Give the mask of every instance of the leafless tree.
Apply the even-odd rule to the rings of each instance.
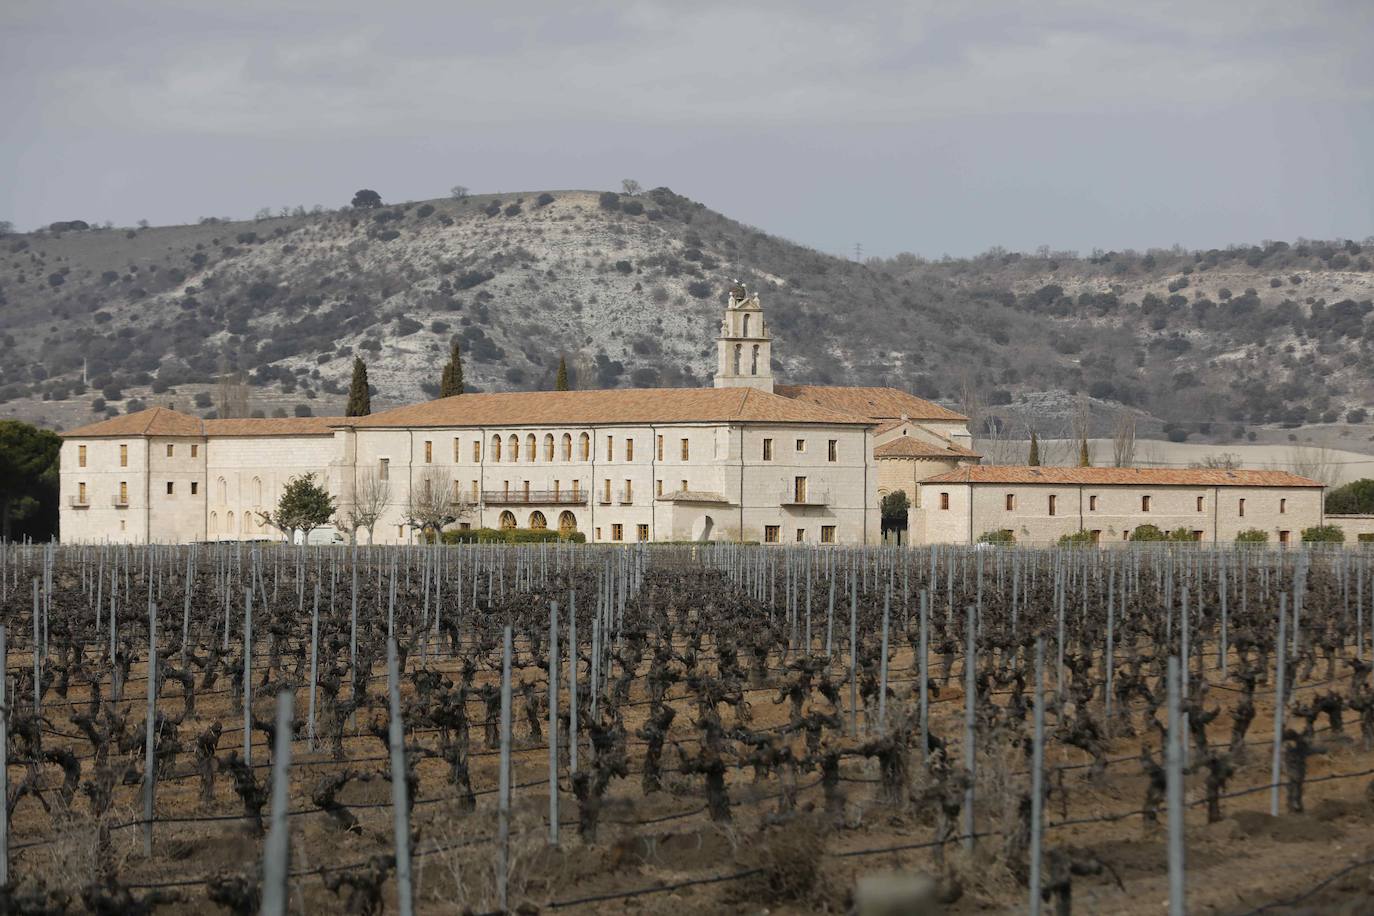
[[[338,529],[349,532],[350,540],[354,540],[358,529],[367,530],[369,537],[369,543],[373,543],[375,526],[391,502],[391,486],[389,480],[383,479],[375,469],[368,469],[363,474],[355,486],[353,504],[346,512],[341,513],[335,524]]]
[[[245,418],[250,417],[250,387],[244,374],[240,371],[222,371],[216,384],[216,407],[218,417],[222,419]]]
[[[471,506],[460,488],[455,487],[452,480],[438,468],[428,468],[412,485],[405,510],[406,523],[413,528],[419,529],[422,534],[431,533],[436,539],[444,527],[468,516],[471,512]]]
[[[1290,451],[1287,464],[1294,474],[1323,482],[1328,484],[1332,483],[1334,468],[1332,457],[1328,449],[1323,446],[1295,446]]]
[[[1226,452],[1207,455],[1199,461],[1190,463],[1191,468],[1208,469],[1235,470],[1241,467],[1241,461],[1236,455]]]
[[[460,185],[455,185],[450,190],[451,197],[456,200],[463,200],[467,198],[469,194],[469,190],[467,187]]]
[[[1086,396],[1080,394],[1075,400],[1071,421],[1073,433],[1075,452],[1075,464],[1091,464],[1091,449],[1088,441],[1091,429],[1091,405]]]
[[[1113,432],[1113,462],[1115,467],[1131,467],[1135,462],[1136,434],[1136,417],[1133,411],[1122,407],[1117,416]]]
[[[633,179],[622,179],[622,190],[624,194],[632,196],[639,194],[641,190],[641,186],[639,182]]]

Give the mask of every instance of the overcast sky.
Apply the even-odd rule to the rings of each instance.
[[[828,2],[501,0],[259,2],[255,0],[3,0],[0,10],[0,216],[24,230],[56,220],[186,222],[207,215],[244,217],[264,206],[345,204],[358,187],[376,188],[387,201],[443,196],[454,183],[480,192],[618,187],[622,177],[670,187],[732,217],[832,253],[963,255],[990,248],[1208,247],[1273,238],[1364,238],[1374,232],[1374,2],[1219,2]]]

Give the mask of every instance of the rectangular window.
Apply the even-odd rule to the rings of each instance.
[[[614,436],[606,436],[606,461],[610,462],[614,460]]]
[[[681,438],[681,452],[680,456],[681,460],[685,461],[689,460],[689,438]]]
[[[170,496],[174,495],[174,481],[166,481],[166,495]]]
[[[940,510],[948,510],[950,507],[950,497],[948,492],[940,492]]]
[[[603,504],[607,504],[611,503],[611,488],[612,484],[610,479],[608,478],[603,481],[603,496],[601,501]]]
[[[828,461],[835,462],[838,460],[838,440],[830,439],[832,440],[828,440]]]
[[[1095,529],[1090,531],[1091,542],[1095,545],[1100,543],[1102,533],[1100,529]]]
[[[656,494],[658,497],[662,497],[664,491],[663,482],[660,478],[656,482]]]
[[[84,482],[78,482],[78,495],[77,500],[79,504],[85,504],[87,501],[87,484]]]
[[[799,453],[805,452],[806,443],[806,439],[795,439],[795,451]]]
[[[425,463],[432,463],[433,459],[433,444],[431,440],[426,440],[424,443],[424,459]]]
[[[561,480],[554,480],[554,501],[558,503],[561,493]]]
[[[780,525],[767,525],[765,528],[765,543],[780,543]]]
[[[1056,515],[1057,507],[1057,496],[1052,494],[1048,496],[1048,515],[1052,516]]]
[[[380,480],[389,480],[389,458],[380,458],[379,463],[378,476]]]
[[[78,466],[84,469],[87,465],[87,446],[81,444],[78,448]]]
[[[194,458],[198,457],[198,445],[193,443],[190,447],[190,457]]]
[[[835,540],[836,526],[832,525],[823,525],[821,528],[821,543],[826,544],[834,544]]]
[[[170,458],[174,458],[174,444],[170,443],[166,445],[166,457]]]
[[[194,496],[198,494],[198,482],[192,481],[190,484],[190,495]]]
[[[1192,532],[1193,540],[1198,542],[1202,541],[1204,533],[1202,530],[1193,530]]]
[[[522,493],[523,499],[527,504],[530,499],[531,483],[527,480],[522,483]]]
[[[1281,545],[1287,545],[1290,541],[1290,532],[1286,530],[1280,530],[1278,533],[1278,540]]]
[[[510,492],[510,482],[506,479],[503,483],[503,497],[509,500]]]
[[[624,488],[622,502],[627,504],[633,501],[632,481],[629,479],[624,480]]]
[[[773,440],[770,438],[765,438],[762,442],[762,461],[773,461]]]
[[[1238,515],[1243,518],[1245,514],[1245,498],[1238,499]]]
[[[120,504],[123,505],[128,503],[128,486],[127,482],[121,481],[119,484],[118,495]]]
[[[794,478],[794,492],[793,496],[796,503],[803,503],[807,502],[807,478],[799,476]]]
[[[1200,513],[1204,511],[1205,502],[1205,498],[1202,496],[1197,496],[1195,500],[1196,504],[1196,511]]]
[[[474,463],[480,463],[482,459],[482,442],[479,440],[474,440],[472,444],[472,459]]]
[[[631,463],[634,459],[634,445],[635,443],[633,438],[626,438],[624,445],[624,460]]]
[[[1149,512],[1151,508],[1151,497],[1147,495],[1143,495],[1141,498],[1141,512]]]
[[[1279,514],[1286,514],[1286,498],[1281,498],[1279,502]]]
[[[602,541],[602,530],[599,526],[594,529],[594,541]]]
[[[805,539],[805,529],[799,528],[796,531],[795,541],[798,543],[804,543]]]
[[[453,461],[455,464],[461,462],[461,449],[460,440],[455,437],[452,442],[452,447]]]
[[[623,540],[623,524],[616,523],[611,525],[611,539],[618,542]]]
[[[649,525],[645,524],[639,524],[637,527],[637,539],[641,542],[647,542],[649,539]]]
[[[1015,508],[1015,495],[1010,493],[1005,495],[1005,511],[1013,511]]]
[[[1098,507],[1098,497],[1092,494],[1089,498],[1088,505],[1089,511],[1096,511]]]
[[[119,447],[120,467],[128,467],[128,444],[121,444]]]
[[[688,491],[688,481],[684,479],[680,481],[680,491],[684,493]]]
[[[574,502],[580,502],[580,480],[574,479],[571,483],[571,491]]]
[[[479,485],[477,480],[470,480],[470,501],[475,504],[479,498]]]
[[[664,436],[658,434],[656,444],[656,456],[658,461],[664,461]]]

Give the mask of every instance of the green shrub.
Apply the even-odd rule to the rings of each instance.
[[[1165,539],[1169,541],[1194,543],[1198,540],[1192,529],[1185,527],[1180,527],[1169,532],[1165,535]]]
[[[1166,540],[1166,535],[1161,529],[1152,524],[1146,524],[1137,527],[1130,534],[1129,540],[1133,542],[1160,542]]]
[[[443,531],[441,538],[444,544],[496,543],[521,544],[564,541],[576,543],[585,543],[586,535],[579,531],[563,537],[556,529],[501,529],[479,528],[475,529]]]
[[[1305,543],[1344,543],[1345,539],[1344,531],[1338,525],[1321,525],[1307,528],[1302,531],[1301,540]]]
[[[1014,532],[1010,529],[999,529],[985,532],[978,537],[978,543],[984,543],[998,545],[1012,545],[1016,543]]]
[[[1269,539],[1268,532],[1257,528],[1250,528],[1238,532],[1235,539],[1236,543],[1245,543],[1250,544],[1267,543]]]
[[[1067,547],[1089,546],[1094,543],[1091,532],[1080,529],[1081,530],[1063,535],[1057,540],[1058,546]]]

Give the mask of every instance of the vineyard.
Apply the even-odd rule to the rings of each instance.
[[[720,545],[602,548],[573,545],[353,548],[217,544],[180,547],[0,545],[4,808],[0,829],[0,913],[303,912],[884,912],[876,898],[894,894],[938,912],[1284,913],[1374,911],[1374,574],[1364,552],[1146,547],[1124,550],[766,548]]]

